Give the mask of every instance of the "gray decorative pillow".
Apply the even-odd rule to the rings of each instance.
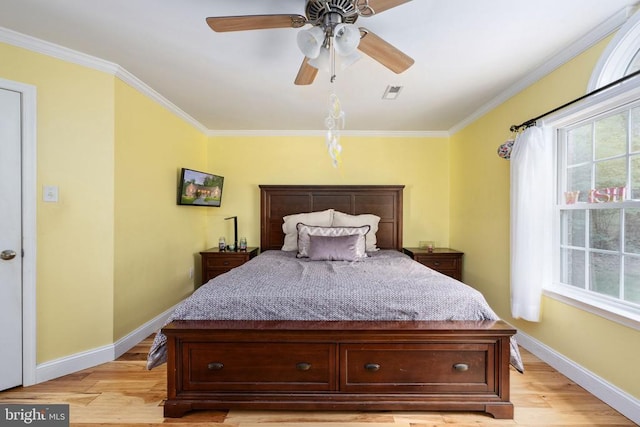
[[[310,260],[327,261],[355,261],[362,258],[358,256],[357,243],[361,236],[357,235],[333,236],[318,236],[310,235],[310,243],[308,253]]]
[[[355,235],[359,236],[356,246],[357,255],[360,259],[366,257],[366,244],[365,235],[370,229],[369,225],[358,227],[334,227],[312,226],[301,223],[297,223],[298,245],[298,258],[308,257],[308,254],[310,242],[310,235],[317,236],[335,237],[349,235]]]

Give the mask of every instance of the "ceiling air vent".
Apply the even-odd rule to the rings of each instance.
[[[397,99],[402,89],[402,86],[396,86],[388,85],[382,97],[382,99],[389,100],[393,100]]]

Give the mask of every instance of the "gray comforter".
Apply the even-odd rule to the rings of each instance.
[[[243,265],[211,280],[178,305],[167,321],[215,319],[222,320],[498,320],[497,316],[480,293],[471,287],[417,263],[399,251],[383,250],[371,254],[367,259],[355,262],[324,262],[295,258],[295,252],[266,251]],[[166,361],[166,337],[160,331],[156,336],[148,356],[148,370]],[[511,363],[520,372],[523,368],[515,339],[511,340]]]

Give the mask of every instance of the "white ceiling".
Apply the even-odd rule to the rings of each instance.
[[[303,57],[296,45],[297,28],[215,33],[204,22],[210,16],[292,13],[304,15],[305,0],[0,0],[0,26],[118,64],[211,131],[306,131],[323,129],[330,89],[329,75],[320,71],[312,86],[295,86],[293,82]],[[472,116],[484,106],[636,0],[415,0],[369,18],[359,18],[358,22],[415,59],[415,65],[398,76],[367,56],[338,74],[334,87],[346,112],[346,129],[350,131],[411,132],[449,131]],[[382,100],[386,85],[400,85],[404,87],[397,101]]]

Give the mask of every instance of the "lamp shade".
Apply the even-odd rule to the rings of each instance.
[[[308,63],[319,70],[330,72],[331,67],[330,54],[329,49],[322,49],[315,58],[311,59]]]
[[[319,27],[312,27],[311,29],[299,31],[297,35],[297,43],[299,48],[304,55],[310,59],[317,58],[324,42],[325,36],[324,30]]]
[[[342,23],[337,25],[334,30],[334,44],[336,53],[342,56],[347,56],[356,51],[360,41],[360,30],[355,24],[344,24]]]
[[[344,70],[362,58],[362,55],[357,51],[355,51],[350,54],[346,56],[341,56],[339,62],[341,71],[342,70]]]

